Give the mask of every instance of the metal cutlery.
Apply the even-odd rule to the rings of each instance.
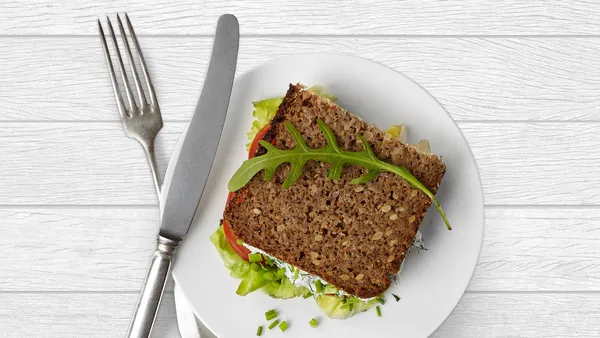
[[[156,250],[152,258],[139,300],[129,331],[128,337],[148,337],[151,332],[167,279],[169,275],[175,250],[190,228],[211,169],[223,127],[233,84],[239,44],[239,30],[237,19],[232,15],[224,15],[219,18],[209,67],[199,101],[182,144],[181,151],[174,165],[173,176],[167,188]],[[155,96],[139,46],[129,20],[126,15],[128,27],[138,53],[151,98],[151,105],[146,104],[122,22],[118,16],[120,30],[131,67],[140,103],[138,107],[131,91],[110,19],[108,25],[115,48],[130,109],[126,108],[119,92],[119,87],[101,23],[98,21],[107,63],[119,111],[122,117],[127,135],[138,140],[146,150],[155,180],[156,190],[160,193],[161,187],[156,168],[153,148],[154,138],[162,126],[162,122]],[[136,118],[136,116],[158,115],[160,123],[156,123],[156,118]]]
[[[155,93],[139,43],[129,17],[125,13],[125,18],[130,37],[134,45],[145,81],[149,98],[149,103],[144,93],[125,30],[120,17],[117,13],[117,21],[121,37],[134,82],[137,95],[137,103],[132,91],[115,33],[109,17],[106,17],[110,35],[115,52],[127,102],[127,107],[124,103],[102,25],[98,18],[98,24],[104,52],[119,113],[121,117],[126,135],[137,140],[142,146],[146,154],[152,174],[156,191],[159,197],[161,192],[161,183],[157,167],[154,149],[154,142],[156,136],[163,126],[162,117]]]

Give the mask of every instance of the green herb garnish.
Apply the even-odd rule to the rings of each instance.
[[[309,321],[309,325],[313,328],[316,328],[318,325],[318,323],[316,319],[314,318]]]
[[[323,290],[323,286],[321,281],[319,280],[318,279],[315,283],[316,293],[322,293]]]
[[[259,253],[248,254],[249,261],[250,263],[261,262],[262,260],[262,255]]]
[[[287,322],[285,321],[284,321],[279,325],[279,329],[280,328],[282,332],[285,332],[289,326]]]
[[[270,310],[266,312],[265,315],[266,320],[268,321],[277,317],[278,315],[278,313],[274,310]]]
[[[376,312],[378,317],[381,317],[381,311],[379,306],[376,306]]]
[[[258,326],[256,333],[256,336],[261,336],[263,328],[262,326]]]
[[[384,298],[380,297],[376,298],[376,301],[383,305],[385,304],[385,302]]]
[[[391,295],[395,298],[396,302],[398,302],[401,298],[398,296],[394,294]]]
[[[293,275],[293,280],[295,281],[298,277],[299,273],[299,269],[296,268]]]
[[[331,167],[326,176],[333,181],[341,178],[344,165],[349,164],[358,165],[368,170],[366,174],[352,180],[351,184],[363,184],[372,181],[380,172],[388,172],[393,173],[403,178],[413,187],[421,191],[430,198],[444,221],[448,230],[452,230],[449,222],[439,202],[433,193],[427,188],[403,166],[397,166],[383,161],[377,158],[368,142],[362,135],[357,135],[365,150],[358,152],[347,151],[340,148],[332,131],[320,118],[317,124],[327,140],[327,145],[321,148],[315,149],[309,148],[299,131],[290,122],[286,121],[285,125],[296,145],[295,149],[287,150],[277,149],[275,146],[264,140],[258,142],[268,151],[264,154],[245,161],[229,181],[228,188],[232,193],[244,187],[258,172],[264,170],[264,181],[270,181],[273,177],[277,168],[284,163],[291,163],[291,168],[282,186],[287,189],[301,177],[303,169],[308,160],[315,160],[330,163]]]
[[[276,326],[279,324],[279,320],[276,320],[273,322],[268,326],[269,330],[271,330]]]

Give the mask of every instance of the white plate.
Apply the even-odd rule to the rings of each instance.
[[[273,308],[279,311],[281,320],[286,320],[290,325],[285,337],[387,337],[398,335],[405,337],[425,337],[433,333],[452,311],[465,291],[476,265],[482,241],[484,216],[482,189],[473,155],[458,127],[440,104],[422,88],[398,72],[368,60],[350,56],[334,54],[305,54],[278,59],[262,65],[236,78],[223,134],[212,170],[192,228],[177,253],[172,275],[203,323],[220,338],[254,337],[257,325],[267,326],[263,313]],[[346,320],[332,320],[323,315],[313,299],[276,300],[259,291],[242,298],[235,293],[239,281],[230,277],[209,238],[219,224],[227,195],[227,182],[246,157],[247,132],[252,122],[253,100],[283,96],[289,84],[297,82],[307,85],[321,85],[338,97],[337,103],[373,124],[386,128],[392,124],[405,123],[409,126],[409,141],[415,142],[422,138],[429,139],[434,153],[442,155],[447,165],[447,172],[437,195],[441,202],[453,226],[453,231],[447,231],[436,210],[430,209],[421,228],[428,251],[408,253],[399,283],[388,291],[387,303],[381,307],[383,317],[377,317],[373,309]],[[312,317],[318,317],[320,324],[315,330],[307,324]],[[392,292],[402,297],[398,303],[388,293]],[[172,159],[176,158],[179,151],[178,145]]]

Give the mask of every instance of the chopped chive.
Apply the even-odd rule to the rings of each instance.
[[[296,268],[294,272],[293,278],[295,281],[298,277],[299,273],[299,269]]]
[[[378,317],[381,317],[381,311],[379,306],[376,306],[376,312]]]
[[[241,245],[243,245],[243,241],[239,239],[237,239],[236,242],[236,244]]]
[[[258,326],[256,334],[257,336],[261,336],[263,328],[263,326]]]
[[[398,296],[394,294],[391,295],[395,298],[396,302],[398,302],[401,298]]]
[[[309,325],[313,328],[316,328],[318,325],[318,323],[316,319],[314,318],[309,321]]]
[[[277,317],[278,315],[277,311],[273,310],[270,310],[266,312],[265,315],[266,320],[268,321]]]
[[[385,300],[381,297],[377,298],[376,297],[377,302],[378,302],[383,305],[385,304]]]
[[[279,320],[276,320],[273,322],[268,326],[269,330],[271,330],[276,326],[279,324]]]
[[[282,332],[285,332],[289,326],[287,322],[285,321],[284,321],[279,325],[279,329],[280,328]]]
[[[262,261],[262,255],[259,253],[255,253],[253,254],[249,254],[248,256],[250,264],[251,263],[258,262]]]
[[[345,296],[342,300],[342,303],[345,304],[346,304],[348,300]]]
[[[321,281],[319,280],[318,279],[315,283],[316,291],[316,293],[322,293],[323,289],[323,286]]]

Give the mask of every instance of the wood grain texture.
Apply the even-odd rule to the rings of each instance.
[[[440,1],[430,0],[425,1],[415,0],[401,1],[387,0],[374,2],[366,0],[336,2],[316,0],[297,2],[284,2],[273,0],[243,1],[225,0],[184,1],[162,0],[158,1],[144,0],[125,1],[87,0],[66,3],[49,0],[21,0],[4,3],[0,12],[1,34],[96,34],[95,20],[99,16],[125,11],[130,13],[140,33],[145,34],[213,34],[217,16],[228,12],[239,16],[243,34],[425,34],[451,35],[464,34],[505,34],[509,35],[530,34],[598,34],[600,30],[600,7],[597,2],[589,1],[534,0],[471,1],[465,0]]]
[[[600,146],[600,67],[600,2],[585,0],[516,0],[482,1],[458,0],[354,1],[198,0],[109,0],[53,1],[17,0],[0,4],[0,214],[2,232],[0,252],[0,337],[121,337],[126,331],[155,240],[158,215],[155,196],[144,155],[136,142],[123,136],[97,35],[96,17],[128,10],[135,25],[156,87],[166,124],[157,141],[159,165],[163,168],[201,90],[217,17],[229,11],[239,18],[242,35],[237,75],[271,59],[292,54],[324,51],[351,54],[371,59],[404,73],[428,90],[458,122],[473,150],[483,183],[486,205],[486,228],[481,256],[467,292],[451,316],[432,337],[600,337],[600,180],[600,160],[596,155]],[[153,337],[179,337],[172,292],[166,294]]]
[[[550,338],[583,337],[598,337],[600,333],[600,294],[484,294],[468,293],[463,296],[455,311],[431,337],[546,337]],[[137,294],[2,294],[1,298],[4,306],[0,307],[0,330],[5,338],[36,337],[120,337],[126,332],[133,307],[137,299]],[[171,338],[179,337],[176,324],[173,293],[166,293],[152,337]],[[256,328],[248,327],[251,336]]]
[[[600,38],[406,38],[384,37],[355,38],[307,37],[261,37],[257,38],[241,38],[238,75],[271,59],[288,55],[321,51],[352,54],[374,60],[402,72],[428,90],[449,112],[455,120],[492,120],[496,121],[535,120],[569,121],[576,120],[600,121],[600,115],[600,68],[596,66],[600,51]],[[21,37],[3,38],[0,53],[0,120],[10,121],[25,120],[116,120],[118,116],[99,40],[94,36],[73,38],[53,37]],[[158,95],[165,120],[189,120],[202,85],[212,42],[210,37],[142,37],[141,41]]]
[[[124,292],[138,290],[143,280],[155,242],[158,214],[156,208],[64,208],[0,209],[0,217],[3,221],[3,235],[0,242],[0,292],[13,291],[89,291],[100,292],[105,290]],[[600,291],[600,209],[550,209],[492,208],[486,210],[485,236],[482,251],[477,268],[468,290],[479,291]],[[62,238],[60,242],[48,239]]]
[[[1,168],[0,182],[3,192],[0,196],[0,204],[9,205],[27,204],[40,205],[62,205],[67,204],[90,205],[143,205],[156,204],[156,198],[143,152],[135,140],[125,138],[120,121],[95,123],[0,123],[0,156],[3,160]],[[482,181],[486,203],[506,205],[600,205],[600,159],[594,155],[600,147],[600,123],[477,123],[463,122],[459,124],[475,156]],[[171,151],[186,123],[172,122],[166,124],[157,140],[157,158],[160,167],[165,168]],[[431,146],[435,153],[435,143]]]

